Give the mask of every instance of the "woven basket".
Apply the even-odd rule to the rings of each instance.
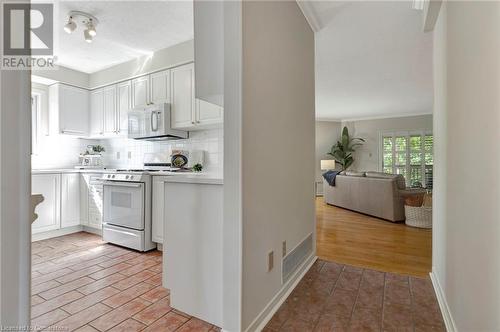
[[[405,213],[406,219],[405,223],[409,226],[421,228],[432,228],[432,207],[419,207],[409,206],[405,205]]]

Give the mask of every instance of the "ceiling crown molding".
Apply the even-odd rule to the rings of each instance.
[[[320,31],[323,27],[320,22],[320,20],[318,16],[315,11],[311,2],[307,0],[296,0],[297,3],[299,7],[303,13],[307,21],[311,27],[314,32],[316,32]]]

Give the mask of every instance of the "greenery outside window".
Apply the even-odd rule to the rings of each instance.
[[[414,187],[432,187],[433,151],[433,137],[432,132],[426,131],[399,131],[397,132],[384,132],[380,134],[381,150],[381,168],[384,173],[401,174],[405,177],[407,186]]]

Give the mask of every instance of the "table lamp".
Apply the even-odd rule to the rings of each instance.
[[[335,168],[335,160],[321,160],[320,162],[321,166],[321,170],[334,170]]]

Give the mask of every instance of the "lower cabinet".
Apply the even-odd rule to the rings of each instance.
[[[80,225],[80,173],[63,173],[61,176],[61,228],[75,226]]]
[[[153,176],[152,187],[152,241],[158,243],[163,244],[163,231],[165,204],[165,185],[164,181],[160,178]]]
[[[98,229],[102,229],[102,195],[103,189],[99,174],[61,173],[48,174],[32,174],[32,194],[43,194],[44,201],[36,207],[35,212],[38,216],[37,220],[32,224],[32,234],[54,231],[81,225]],[[52,235],[48,234],[42,234],[42,237],[56,236],[57,232]]]
[[[32,233],[35,234],[59,229],[61,225],[60,205],[61,201],[61,189],[60,184],[61,178],[61,174],[37,174],[32,176],[32,194],[42,194],[45,200],[37,206],[35,212],[38,216],[35,222],[32,223]]]

